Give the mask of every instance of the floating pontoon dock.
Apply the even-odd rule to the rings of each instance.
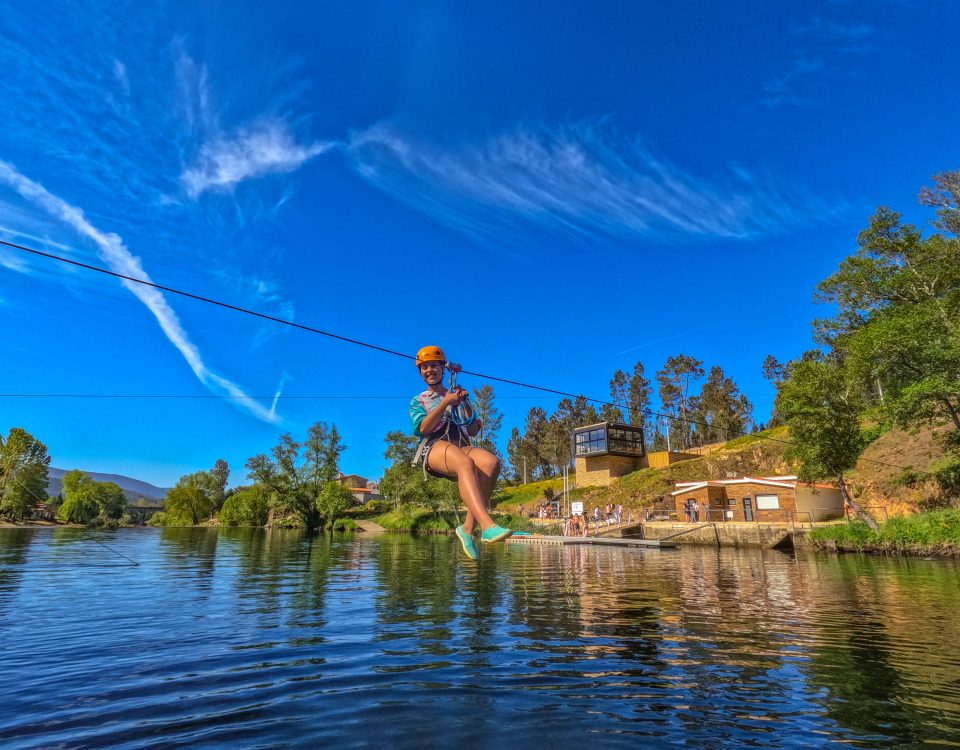
[[[515,535],[508,538],[506,543],[517,544],[548,545],[590,545],[651,548],[658,549],[673,549],[679,546],[677,542],[637,538],[583,537],[561,536],[544,536],[532,534],[528,535]]]

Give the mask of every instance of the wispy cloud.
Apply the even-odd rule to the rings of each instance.
[[[183,39],[175,38],[172,44],[177,94],[176,98],[181,116],[189,129],[210,132],[216,129],[217,118],[212,109],[209,76],[206,66],[196,61],[187,51]]]
[[[194,165],[184,170],[180,180],[188,196],[195,198],[209,190],[230,191],[239,182],[273,173],[293,172],[307,161],[330,150],[335,144],[331,142],[322,142],[303,145],[297,143],[284,120],[272,118],[263,120],[228,134],[218,135],[201,146]]]
[[[792,28],[792,33],[800,35],[809,35],[823,37],[830,39],[847,41],[864,39],[874,33],[874,28],[864,23],[845,23],[825,18],[816,15],[806,21],[796,25]]]
[[[790,66],[784,73],[769,80],[764,83],[761,103],[768,107],[775,107],[786,104],[799,105],[809,103],[810,99],[805,90],[806,83],[810,77],[824,69],[824,62],[820,58],[798,57],[793,60]]]
[[[794,40],[788,48],[793,56],[786,69],[763,84],[760,102],[765,108],[775,108],[786,105],[803,106],[814,102],[818,82],[827,74],[844,68],[844,61],[871,50],[870,38],[876,31],[871,25],[856,21],[842,21],[814,14],[810,19],[795,24],[790,30]]]
[[[13,250],[5,247],[0,247],[0,267],[10,271],[21,273],[29,273],[30,269],[21,256],[17,256]]]
[[[275,415],[278,403],[283,391],[284,386],[291,377],[287,372],[284,372],[279,382],[271,405],[270,412],[271,416]]]
[[[131,253],[117,234],[101,232],[89,222],[81,209],[48,192],[43,186],[27,178],[11,164],[0,159],[0,181],[10,186],[25,199],[67,225],[82,236],[93,242],[101,259],[115,272],[150,281],[139,259]],[[228,396],[239,406],[258,418],[271,423],[278,422],[274,408],[268,409],[249,397],[239,386],[208,368],[175,313],[159,290],[139,284],[123,281],[123,285],[151,311],[164,333],[184,358],[198,379],[212,392]]]
[[[180,176],[181,186],[189,197],[194,199],[208,191],[230,192],[242,181],[272,174],[292,172],[311,159],[336,147],[334,142],[299,143],[287,118],[278,114],[263,115],[240,127],[225,129],[221,127],[219,116],[212,102],[210,79],[206,66],[195,61],[187,52],[182,40],[176,39],[173,44],[180,111],[186,125],[195,136],[196,146]],[[290,195],[284,194],[281,203]]]
[[[270,279],[258,277],[249,273],[239,274],[230,269],[221,269],[216,276],[225,284],[260,310],[270,310],[272,315],[292,322],[295,318],[295,306],[293,302],[282,297],[278,283]],[[290,329],[264,321],[258,328],[251,340],[250,346],[252,350],[257,350],[273,337],[289,331]]]
[[[127,69],[124,63],[117,59],[113,59],[113,70],[114,76],[121,88],[124,94],[130,95],[130,83]]]
[[[704,330],[707,326],[700,326],[693,329],[686,330],[669,336],[646,341],[641,344],[618,351],[616,354],[620,355],[635,351],[658,344],[686,337],[692,334]]]
[[[723,176],[709,178],[696,175],[664,159],[637,138],[626,138],[603,126],[580,123],[553,128],[543,126],[516,130],[476,145],[460,148],[443,148],[419,142],[385,124],[353,134],[345,148],[358,173],[375,186],[441,222],[474,236],[524,223],[585,236],[602,234],[649,237],[663,242],[684,238],[744,238],[777,235],[798,227],[836,220],[844,208],[835,202],[828,204],[805,191],[733,165]]]

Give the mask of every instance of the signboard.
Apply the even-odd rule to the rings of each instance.
[[[768,510],[779,509],[779,500],[777,495],[758,495],[756,497],[756,506],[757,510]]]
[[[573,501],[575,502],[571,502],[571,511],[573,516],[578,516],[583,514],[583,502]]]

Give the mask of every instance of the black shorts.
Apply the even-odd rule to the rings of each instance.
[[[428,437],[420,456],[425,473],[437,478],[456,481],[455,477],[442,474],[433,470],[429,466],[428,457],[434,446],[440,441],[444,441],[461,448],[468,447],[472,444],[465,432],[457,425],[451,421],[444,430],[435,436]]]

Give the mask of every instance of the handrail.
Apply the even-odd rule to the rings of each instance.
[[[659,537],[659,541],[668,540],[707,527],[715,527],[715,523],[704,523],[691,528],[680,531],[663,537]]]

